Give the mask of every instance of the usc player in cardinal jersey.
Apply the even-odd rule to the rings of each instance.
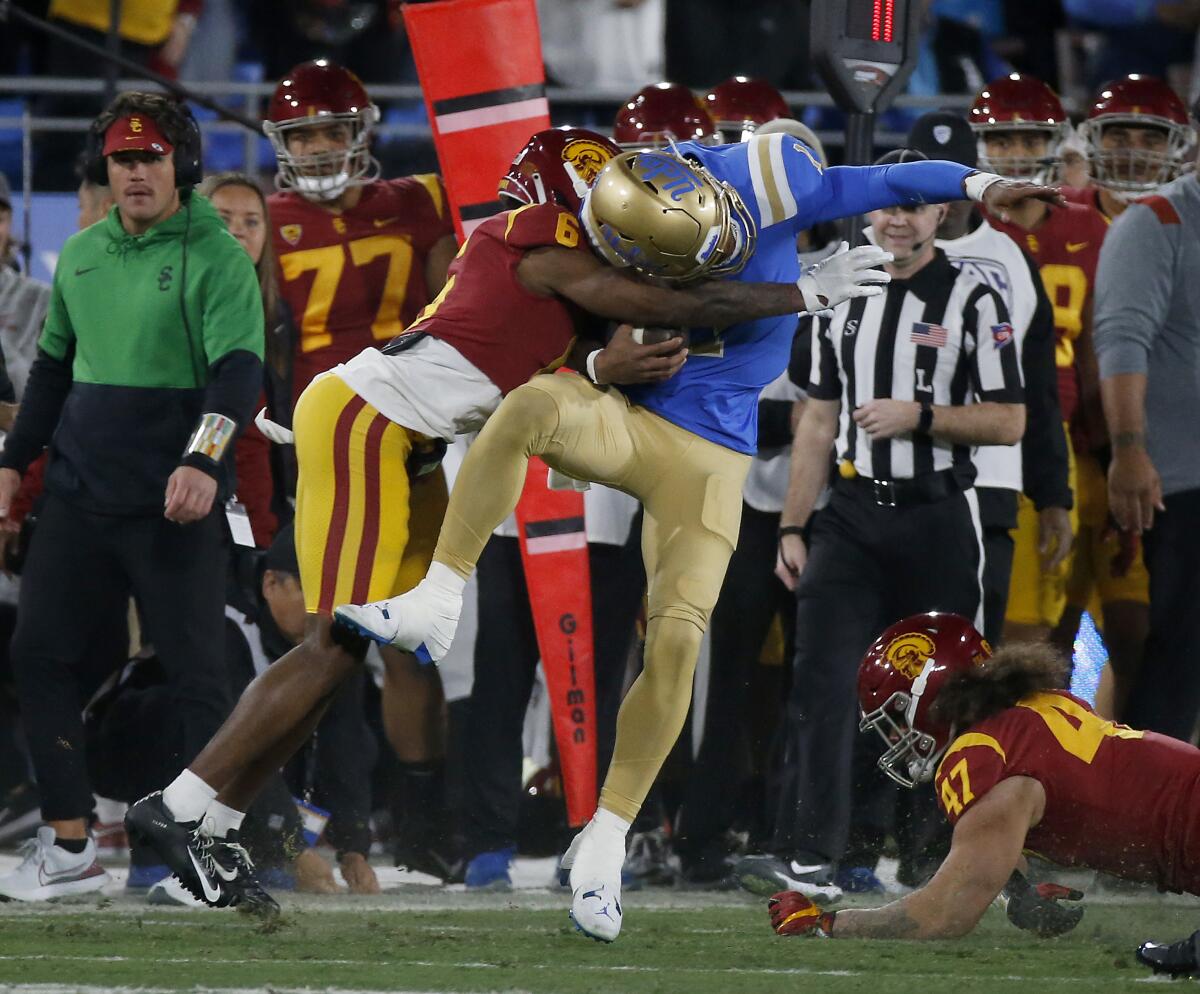
[[[951,850],[929,884],[881,908],[825,912],[796,891],[777,893],[768,904],[773,927],[779,935],[819,933],[834,938],[954,938],[970,933],[995,898],[1003,895],[1009,919],[1018,927],[1047,936],[1070,931],[1082,917],[1082,908],[1059,905],[1060,898],[1081,899],[1083,894],[1050,883],[1034,887],[1024,878],[1023,850],[1033,851],[1062,866],[1081,866],[1156,885],[1162,890],[1200,894],[1200,857],[1193,842],[1200,827],[1200,750],[1174,739],[1112,723],[1061,687],[1066,677],[1064,661],[1046,644],[1015,643],[995,652],[967,620],[954,614],[932,613],[910,617],[885,630],[862,660],[857,681],[863,732],[877,731],[885,747],[878,766],[894,780],[909,788],[932,781],[940,805],[954,828]],[[1197,969],[1192,939],[1171,948],[1144,944],[1137,954],[1142,962],[1173,973]]]
[[[380,114],[360,80],[347,69],[323,59],[297,65],[276,86],[263,127],[277,155],[276,193],[270,197],[271,234],[279,268],[279,287],[299,329],[292,364],[292,404],[317,375],[353,357],[367,347],[394,339],[442,288],[449,263],[457,249],[449,207],[440,177],[432,173],[384,180],[368,145]],[[438,674],[397,653],[387,653],[383,693],[383,726],[401,764],[400,807],[410,813],[398,820],[397,858],[416,869],[433,870],[421,854],[429,847],[413,841],[438,834],[428,822],[440,811],[440,724],[444,703]],[[413,484],[411,496],[412,533],[436,533],[445,509],[446,493],[443,475],[437,470]],[[365,864],[357,868],[367,891],[376,889]]]
[[[1032,202],[999,217],[989,214],[990,223],[1010,236],[1036,260],[1053,310],[1059,401],[1064,422],[1070,425],[1082,396],[1098,396],[1098,372],[1091,337],[1094,277],[1107,222],[1096,210],[1077,204],[1055,206]],[[990,82],[975,99],[968,119],[979,140],[979,165],[1011,178],[1051,178],[1060,159],[1060,146],[1071,124],[1056,94],[1042,81],[1015,73]],[[1006,638],[1045,639],[1060,618],[1065,602],[1065,586],[1076,513],[1053,507],[1036,512],[1031,501],[1020,496],[1005,632]],[[1070,471],[1071,490],[1077,491],[1074,459]]]
[[[133,834],[155,849],[190,892],[210,905],[271,904],[239,852],[202,829],[209,816],[235,825],[264,782],[309,736],[331,697],[360,664],[366,645],[331,620],[333,606],[344,600],[385,598],[410,588],[428,568],[438,530],[417,527],[423,488],[440,460],[440,440],[480,428],[508,393],[539,373],[554,370],[570,356],[598,382],[656,383],[677,373],[687,356],[679,336],[655,345],[638,345],[626,324],[604,348],[581,349],[575,342],[588,314],[654,327],[727,326],[749,317],[783,316],[805,309],[805,296],[795,282],[712,282],[685,289],[655,286],[605,263],[592,252],[575,214],[589,183],[618,149],[600,135],[579,131],[547,131],[533,137],[501,184],[500,194],[521,204],[476,226],[451,266],[446,284],[406,332],[382,349],[370,348],[311,382],[296,407],[295,437],[299,469],[295,532],[307,617],[305,639],[249,685],[227,722],[178,779],[131,808],[126,823]],[[870,272],[845,276],[850,285],[873,278]]]
[[[1110,659],[1097,696],[1098,711],[1119,716],[1141,663],[1142,651],[1149,625],[1149,581],[1137,533],[1119,531],[1110,523],[1106,478],[1109,456],[1107,435],[1097,397],[1092,411],[1082,408],[1070,428],[1078,469],[1077,503],[1080,528],[1066,588],[1066,605],[1054,634],[1054,642],[1066,651],[1074,638],[1083,611],[1087,609],[1100,624]],[[1063,191],[1068,200],[1094,207],[1112,221],[1134,200],[1151,195],[1181,174],[1195,149],[1195,135],[1184,103],[1166,83],[1153,77],[1133,75],[1101,85],[1079,130],[1087,155],[1092,184],[1084,188]]]

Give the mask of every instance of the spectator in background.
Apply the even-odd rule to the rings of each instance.
[[[93,801],[87,774],[77,671],[88,661],[96,628],[125,615],[128,596],[135,595],[149,636],[171,676],[176,717],[183,730],[181,751],[172,757],[181,767],[215,731],[229,705],[221,655],[210,640],[222,623],[228,540],[221,504],[230,491],[228,454],[239,427],[250,419],[262,378],[262,304],[252,266],[207,201],[192,192],[199,178],[200,133],[184,108],[157,94],[129,93],[120,95],[93,125],[93,176],[105,171],[117,205],[104,221],[71,237],[59,259],[50,308],[18,421],[0,456],[0,517],[7,517],[25,471],[50,443],[45,500],[24,569],[13,657],[22,716],[48,825],[22,865],[0,879],[0,892],[13,899],[34,900],[98,889],[106,882],[86,827]]]
[[[966,270],[999,292],[1009,310],[1025,382],[1026,430],[1020,446],[989,446],[980,448],[974,457],[978,471],[976,482],[985,545],[983,634],[995,645],[1002,639],[1015,544],[1011,533],[1017,526],[1018,495],[1024,493],[1039,513],[1046,516],[1058,532],[1055,553],[1065,556],[1070,546],[1070,509],[1073,499],[1068,480],[1068,453],[1056,383],[1055,338],[1051,306],[1034,260],[1011,237],[993,228],[969,200],[949,205],[947,218],[939,227],[937,244],[955,266]],[[907,145],[931,158],[948,159],[975,169],[977,162],[976,140],[965,117],[941,110],[921,116],[908,134]]]
[[[36,344],[49,304],[51,287],[18,271],[11,263],[15,254],[15,240],[11,235],[12,201],[8,178],[0,172],[0,347],[2,351],[0,366],[0,431],[10,430],[16,413],[15,404],[23,392],[36,349]]]
[[[171,72],[181,61],[203,0],[127,0],[122,4],[118,30],[121,55],[135,62]],[[50,22],[68,33],[102,48],[106,46],[112,5],[110,0],[50,0],[47,16]],[[48,132],[35,141],[36,178],[41,189],[70,190],[74,185],[71,171],[79,146],[79,136],[70,132]],[[104,78],[109,67],[106,61],[57,36],[48,38],[45,75],[78,79]],[[36,112],[43,117],[94,117],[100,109],[100,97],[83,94],[49,94],[36,100]]]
[[[648,80],[663,78],[665,0],[538,0],[538,11],[543,53],[548,77],[555,83],[569,88],[601,90],[632,90]]]
[[[1102,45],[1088,64],[1086,83],[1090,89],[1105,81],[1136,73],[1164,76],[1171,65],[1191,65],[1196,28],[1200,22],[1200,6],[1192,0],[1062,0],[1062,5],[1072,25],[1101,35]]]
[[[1152,195],[1130,205],[1114,223],[1101,253],[1096,298],[1096,349],[1099,358],[1103,407],[1113,454],[1107,477],[1110,510],[1120,528],[1143,534],[1145,563],[1150,577],[1150,620],[1143,661],[1121,720],[1185,740],[1191,739],[1200,707],[1200,527],[1200,342],[1200,205],[1200,181],[1193,172],[1174,180]]]
[[[279,413],[278,422],[290,426],[290,386],[294,333],[279,293],[275,254],[270,235],[270,217],[265,194],[249,175],[238,173],[224,173],[206,178],[201,188],[229,230],[247,252],[255,266],[264,309],[264,383],[260,406],[266,408],[269,415]],[[280,519],[289,520],[292,512],[285,498],[287,491],[283,459],[274,457],[273,449],[281,454],[285,447],[272,447],[255,425],[249,424],[238,439],[235,456],[238,484],[238,498],[247,511],[257,547],[268,547],[278,528]]]

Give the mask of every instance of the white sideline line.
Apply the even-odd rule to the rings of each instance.
[[[0,955],[0,962],[41,962],[136,963],[140,965],[215,965],[252,966],[259,965],[409,967],[448,969],[491,970],[499,968],[500,964],[475,961],[453,961],[322,959],[233,959],[172,957],[167,959],[123,956],[63,956],[51,954],[25,954],[21,955]],[[522,963],[519,968],[523,970],[571,970],[602,973],[689,973],[710,975],[723,974],[762,976],[840,977],[848,978],[877,977],[877,971],[827,970],[808,968],[729,967],[724,968],[674,966],[664,967],[629,965]],[[968,979],[1026,983],[1044,983],[1049,980],[1056,983],[1095,984],[1095,978],[1058,975],[1052,977],[994,974],[974,974]],[[953,979],[958,975],[951,973],[904,973],[908,980],[938,980]],[[181,987],[160,989],[169,994],[197,991],[204,988]],[[158,988],[97,988],[96,991],[115,990],[158,991]],[[347,987],[344,994],[381,994]],[[214,991],[263,990],[259,988],[213,988]],[[84,986],[60,988],[66,994],[71,991],[85,991]],[[271,991],[287,991],[272,984]],[[9,985],[0,984],[0,992]],[[321,988],[332,992],[339,989]]]

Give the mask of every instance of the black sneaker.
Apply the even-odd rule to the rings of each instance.
[[[834,883],[834,866],[828,863],[802,864],[795,860],[788,860],[769,854],[743,856],[735,865],[734,872],[741,887],[754,894],[768,897],[782,890],[795,890],[823,905],[835,902],[843,896],[843,890]]]
[[[393,850],[394,865],[399,868],[424,873],[435,877],[447,884],[456,884],[465,882],[466,861],[461,854],[441,851],[436,845],[408,840],[398,839]]]
[[[1200,931],[1196,931],[1189,938],[1169,944],[1160,944],[1148,941],[1141,944],[1136,951],[1136,957],[1139,962],[1151,968],[1155,974],[1166,974],[1173,977],[1191,976],[1200,973]]]
[[[153,849],[189,893],[205,904],[216,907],[227,907],[234,903],[237,894],[218,873],[213,854],[213,840],[201,830],[200,822],[180,822],[175,820],[163,800],[161,791],[156,791],[131,806],[125,816],[125,826],[131,838]]]
[[[280,905],[264,888],[255,871],[253,862],[245,847],[241,845],[237,831],[230,831],[225,838],[213,840],[212,852],[216,875],[220,877],[224,886],[235,892],[235,898],[231,903],[248,912],[266,917],[272,917],[280,913]]]

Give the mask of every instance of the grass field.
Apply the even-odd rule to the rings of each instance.
[[[238,913],[150,908],[121,898],[58,906],[0,905],[0,991],[30,994],[113,991],[340,991],[453,992],[512,991],[608,994],[685,992],[695,994],[774,991],[867,992],[871,994],[1014,991],[1135,991],[1154,981],[1133,959],[1133,949],[1144,937],[1178,939],[1200,925],[1200,906],[1193,902],[1131,901],[1090,905],[1082,924],[1069,937],[1041,942],[1016,931],[993,909],[975,935],[955,943],[847,942],[776,938],[768,928],[762,902],[747,896],[657,890],[627,896],[625,932],[614,946],[599,945],[574,934],[567,919],[565,895],[538,890],[485,897],[406,886],[381,898],[285,899],[284,916],[271,928]]]

